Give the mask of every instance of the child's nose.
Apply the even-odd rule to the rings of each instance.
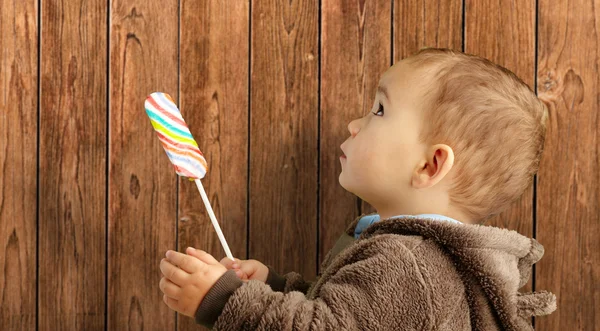
[[[352,137],[356,136],[360,130],[359,119],[355,119],[348,124],[348,129]]]

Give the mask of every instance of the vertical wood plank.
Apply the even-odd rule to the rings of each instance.
[[[424,47],[441,47],[461,50],[463,41],[462,32],[462,12],[463,0],[394,0],[393,15],[393,47],[394,53],[393,55],[394,63],[402,59],[415,53],[420,49]]]
[[[39,265],[39,330],[98,330],[105,328],[105,287],[106,155],[107,123],[106,83],[107,48],[106,0],[59,2],[42,0],[41,75],[40,140]]]
[[[480,0],[466,0],[465,7],[465,52],[481,56],[507,68],[512,71],[534,89],[535,53],[535,30],[536,4],[535,0],[520,1],[518,5],[514,1]],[[520,199],[507,210],[490,220],[486,225],[495,226],[515,230],[528,237],[533,237],[533,182]],[[529,282],[523,291],[531,291],[532,277]]]
[[[538,92],[541,98],[548,102],[550,114],[545,149],[538,178],[537,203],[537,238],[545,247],[545,257],[538,263],[535,288],[549,290],[556,294],[559,308],[551,316],[536,318],[536,327],[541,330],[596,330],[600,322],[600,286],[600,268],[597,262],[600,261],[600,184],[599,148],[600,126],[599,72],[598,68],[600,15],[597,10],[598,4],[590,1],[559,1],[539,0],[538,43]]]
[[[36,225],[37,182],[36,178],[37,158],[38,68],[38,8],[37,1],[27,0],[0,0],[0,11],[2,15],[0,22],[0,220],[0,323],[6,330],[33,330],[36,326]]]
[[[181,0],[181,111],[207,160],[209,171],[202,181],[214,211],[235,258],[246,259],[247,227],[248,147],[249,1],[209,1]],[[180,182],[179,209],[179,250],[184,252],[186,247],[191,246],[207,251],[220,261],[225,255],[195,184],[183,178]],[[199,326],[190,318],[179,315],[178,330],[197,330]]]
[[[391,1],[372,1],[360,2],[340,0],[327,0],[322,2],[322,37],[321,41],[322,53],[321,85],[320,184],[319,264],[348,224],[362,212],[369,212],[360,208],[358,202],[359,198],[344,189],[339,183],[341,168],[339,157],[342,153],[339,146],[350,136],[347,126],[350,121],[362,116],[372,108],[375,94],[381,74],[391,65]]]
[[[317,191],[318,65],[318,20],[319,8],[317,0],[277,1],[257,0],[252,3],[251,72],[250,183],[250,205],[249,252],[250,256],[271,265],[280,272],[297,271],[309,279],[316,275],[316,234],[317,204],[315,195]]]
[[[160,276],[159,263],[166,250],[175,248],[176,232],[176,175],[144,111],[144,102],[147,95],[156,91],[168,92],[173,98],[178,98],[178,41],[179,5],[177,0],[111,0],[110,66],[110,112],[109,229],[108,330],[143,329],[171,330],[175,328],[175,314],[162,302],[162,294],[158,287]]]

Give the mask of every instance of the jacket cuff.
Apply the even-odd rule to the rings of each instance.
[[[267,277],[266,284],[270,286],[273,291],[282,292],[284,291],[286,283],[286,278],[280,275],[276,272],[269,266],[267,266],[269,271]]]
[[[195,319],[196,323],[203,325],[211,329],[220,315],[229,299],[237,289],[243,285],[243,281],[239,279],[233,270],[229,270],[221,276],[205,296],[198,308],[195,314]]]

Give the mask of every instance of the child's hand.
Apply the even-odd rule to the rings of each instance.
[[[209,254],[189,247],[186,252],[190,255],[168,250],[166,254],[167,258],[161,260],[160,267],[161,271],[164,276],[160,282],[160,289],[164,294],[163,298],[168,307],[184,315],[193,317],[201,302],[210,289],[224,273],[228,270]],[[195,254],[190,257],[191,253]]]
[[[260,262],[256,260],[242,260],[236,259],[233,261],[226,257],[219,262],[224,265],[227,269],[231,269],[235,270],[239,278],[243,280],[259,280],[263,282],[266,282],[269,271],[267,266]]]

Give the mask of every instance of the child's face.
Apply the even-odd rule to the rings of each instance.
[[[411,177],[418,167],[426,152],[426,146],[419,141],[419,133],[421,129],[422,112],[420,110],[420,102],[426,81],[423,74],[403,60],[387,70],[381,77],[373,108],[364,117],[351,121],[348,126],[351,135],[341,146],[345,155],[340,158],[342,171],[338,179],[342,187],[360,197],[378,209],[409,202],[411,183]]]

